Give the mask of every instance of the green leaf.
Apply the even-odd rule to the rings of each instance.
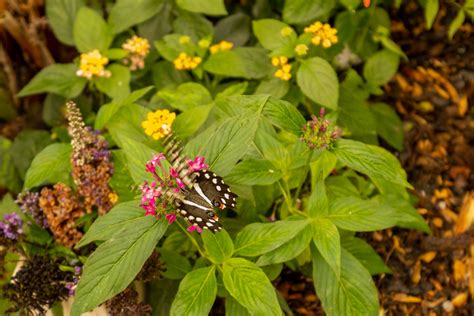
[[[163,235],[168,227],[167,221],[163,220],[158,221],[152,217],[143,217],[142,221],[148,223],[141,229],[136,230],[134,226],[124,231],[119,235],[101,244],[87,260],[83,269],[83,273],[77,288],[71,315],[78,316],[92,309],[125,289],[133,280],[155,248],[157,243]]]
[[[384,273],[391,273],[391,270],[387,267],[382,259],[372,247],[366,242],[362,239],[355,237],[350,237],[342,239],[342,244],[343,248],[353,255],[369,272],[372,276],[373,275]]]
[[[244,81],[239,83],[233,84],[228,86],[222,91],[216,94],[216,99],[219,98],[224,98],[228,96],[236,96],[243,95],[246,91],[248,86],[248,82]]]
[[[252,25],[254,33],[261,45],[265,48],[269,50],[275,50],[280,49],[285,46],[292,48],[296,45],[297,34],[289,25],[278,20],[272,19],[263,19],[261,20],[253,21]],[[284,33],[286,31],[290,34],[282,34],[282,29]],[[291,55],[286,57],[292,57]],[[293,49],[290,50],[293,52]]]
[[[333,316],[346,315],[344,316],[378,315],[379,311],[378,296],[377,290],[368,271],[362,266],[360,262],[344,249],[341,249],[341,274],[339,279],[332,269],[317,251],[313,251],[313,279],[317,294],[321,301],[325,312],[329,316]]]
[[[394,76],[398,69],[400,57],[396,54],[391,51],[385,49],[378,52],[369,57],[369,58],[364,65],[363,72],[364,77],[368,82],[373,83],[379,85],[384,85]]]
[[[162,272],[163,276],[169,279],[181,279],[187,275],[192,269],[191,265],[188,259],[175,251],[162,248],[158,250],[161,256],[161,260],[165,263],[166,267],[166,271]]]
[[[408,60],[408,58],[401,48],[391,39],[387,36],[382,36],[380,39],[381,44],[382,42],[383,47],[397,54],[406,60]]]
[[[311,240],[313,234],[311,225],[308,225],[300,231],[291,239],[277,248],[273,250],[262,255],[257,261],[257,265],[261,266],[265,266],[271,264],[282,263],[291,260],[301,254],[308,246]]]
[[[111,209],[106,215],[98,217],[82,238],[74,248],[80,248],[92,242],[108,240],[117,235],[122,231],[134,227],[139,230],[139,225],[145,226],[148,225],[148,221],[143,221],[144,214],[144,210],[139,206],[141,201],[137,200],[127,202],[118,204]]]
[[[184,112],[178,115],[173,125],[173,130],[177,137],[183,139],[188,137],[194,134],[206,121],[212,108],[213,108],[213,104],[209,104],[211,105],[198,106]]]
[[[10,193],[6,193],[3,197],[0,202],[0,218],[3,219],[3,215],[14,212],[20,214],[21,210],[19,206],[15,203],[15,201]]]
[[[336,275],[337,279],[340,277],[341,259],[341,249],[340,238],[338,230],[335,224],[331,220],[319,217],[314,219],[312,225],[313,231],[313,241],[320,254],[329,265]]]
[[[269,185],[279,180],[282,176],[281,172],[272,165],[272,163],[266,160],[261,160],[249,159],[243,161],[235,166],[232,170],[226,177],[226,181],[232,183],[250,185]]]
[[[111,77],[107,78],[103,77],[96,79],[96,85],[98,90],[104,93],[111,98],[121,100],[128,96],[130,93],[130,80],[131,76],[130,71],[127,67],[117,64],[112,64],[108,69],[111,73]]]
[[[236,301],[233,297],[229,295],[225,299],[225,315],[228,316],[249,316],[251,315],[245,307],[244,307]]]
[[[247,226],[239,232],[235,240],[235,254],[242,256],[257,256],[273,250],[295,237],[295,236],[309,224],[309,221],[305,220],[297,220],[293,221],[279,221],[272,223],[254,223]]]
[[[198,83],[192,82],[184,83],[180,85],[176,88],[167,88],[160,90],[156,95],[161,98],[168,104],[172,107],[180,110],[185,111],[193,108],[200,105],[204,105],[208,104],[212,102],[212,98],[209,92],[205,87]]]
[[[72,46],[74,45],[73,34],[73,27],[77,12],[79,11],[79,9],[85,5],[85,0],[46,0],[46,16],[56,38],[63,43]]]
[[[217,42],[224,40],[230,41],[236,46],[243,46],[247,42],[251,35],[250,30],[250,17],[242,12],[238,12],[221,19],[216,23],[215,28],[214,40]]]
[[[145,165],[157,152],[149,147],[141,143],[131,139],[127,137],[120,137],[121,141],[121,147],[123,148],[127,158],[128,166],[131,176],[136,184],[142,184],[144,180],[149,178],[149,175],[146,171]]]
[[[283,20],[290,24],[303,24],[308,23],[314,20],[318,20],[322,18],[330,12],[334,8],[336,4],[336,0],[286,0],[283,10]]]
[[[221,75],[229,77],[242,77],[248,79],[256,79],[263,78],[271,72],[272,68],[269,57],[266,54],[265,49],[256,47],[239,47],[229,51],[220,52],[210,55],[204,64],[204,70],[217,75]]]
[[[227,15],[227,11],[223,0],[209,0],[205,1],[197,0],[177,0],[176,2],[178,6],[186,10],[197,13],[202,13],[215,16],[218,15]]]
[[[262,112],[265,117],[275,126],[286,132],[290,132],[298,136],[301,134],[302,128],[305,123],[305,120],[301,113],[298,111],[297,107],[290,103],[285,101],[273,98],[269,98],[264,107]]]
[[[269,94],[273,97],[278,99],[283,97],[288,93],[290,86],[289,82],[278,78],[272,77],[272,78],[264,80],[261,81],[256,90],[254,94]]]
[[[297,82],[303,93],[313,101],[325,107],[336,109],[337,107],[339,92],[339,82],[336,73],[330,64],[322,58],[314,57],[309,59],[301,61],[301,65],[297,72]]]
[[[144,133],[144,130],[141,124],[146,118],[149,109],[135,104],[120,106],[116,113],[108,120],[107,127],[114,141],[121,147],[123,138],[128,138],[141,143],[143,145],[147,145],[150,147],[156,147],[156,141],[154,141]]]
[[[312,190],[309,201],[308,206],[310,216],[313,217],[324,216],[328,214],[328,198],[326,193],[326,189],[324,180],[335,167],[337,160],[334,154],[328,151],[323,151],[315,162],[310,163],[311,175],[311,184]]]
[[[173,25],[174,33],[179,34],[188,35],[196,42],[203,38],[208,37],[213,35],[214,31],[213,25],[210,21],[200,14],[184,11],[180,10],[177,18],[173,21]]]
[[[406,179],[406,173],[402,168],[399,161],[394,156],[384,149],[380,147],[364,144],[360,142],[344,139],[339,139],[336,143],[333,152],[342,163],[359,172],[366,174],[370,176],[379,177],[391,182],[410,188],[411,186]]]
[[[79,77],[76,75],[77,67],[73,64],[53,64],[42,69],[18,94],[19,97],[23,97],[35,94],[45,93],[47,92],[57,94],[66,98],[73,98],[79,95],[84,88],[87,81],[85,78]]]
[[[15,138],[13,144],[10,150],[11,155],[16,168],[18,171],[20,176],[24,181],[27,170],[36,154],[42,150],[48,145],[52,143],[50,135],[47,131],[41,130],[22,130]]]
[[[427,27],[427,29],[431,29],[431,28],[439,10],[439,0],[426,0],[425,5],[425,16]]]
[[[113,37],[104,19],[94,10],[88,7],[81,7],[78,12],[74,23],[73,34],[76,48],[81,52],[85,53],[97,49],[100,51],[106,51],[112,42]]]
[[[231,257],[234,251],[234,246],[232,240],[226,231],[224,230],[216,234],[208,231],[202,232],[202,237],[205,249],[209,257],[213,262],[218,264],[222,263]]]
[[[12,191],[18,193],[21,189],[21,179],[17,171],[13,162],[13,159],[10,153],[10,149],[12,145],[12,142],[0,135],[0,186],[7,188]]]
[[[223,268],[223,279],[225,287],[236,301],[250,311],[250,313],[257,315],[282,315],[277,299],[275,291],[273,287],[264,272],[257,266],[253,263],[242,258],[232,258],[224,263]]]
[[[24,189],[27,190],[40,185],[60,182],[65,183],[70,183],[71,162],[70,164],[71,144],[57,143],[59,144],[52,144],[43,149],[33,160],[30,167],[27,172],[25,178]]]
[[[157,90],[160,90],[166,87],[171,86],[178,85],[187,81],[191,81],[191,78],[188,72],[175,69],[173,64],[166,61],[161,61],[155,64],[154,64],[152,68],[153,82]]]
[[[369,200],[365,200],[354,197],[346,197],[331,201],[330,206],[330,210],[328,218],[339,227],[346,230],[355,231],[373,231],[388,228],[396,225],[398,219],[396,214],[391,207]]]
[[[377,133],[392,146],[396,149],[400,151],[403,149],[404,134],[402,121],[392,107],[384,103],[377,103],[370,106],[370,109],[375,118]]]
[[[458,11],[458,13],[453,21],[450,23],[448,33],[448,38],[451,40],[456,32],[461,26],[464,22],[465,20],[465,16],[464,9],[463,11],[462,9]]]
[[[163,5],[164,0],[118,0],[111,10],[108,18],[108,22],[113,33],[116,34],[123,32],[132,26],[147,20],[160,11]]]
[[[174,315],[178,316],[185,315],[205,315],[209,314],[217,293],[217,283],[215,273],[215,267],[213,266],[197,269],[187,274],[185,278],[180,283],[178,291],[171,307],[170,316]]]

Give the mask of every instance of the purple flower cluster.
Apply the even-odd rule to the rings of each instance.
[[[18,214],[14,213],[9,213],[11,214],[5,214],[3,219],[4,220],[0,222],[0,234],[7,238],[11,240],[17,240],[23,232],[22,225],[23,223]]]
[[[33,218],[36,223],[44,228],[48,228],[47,218],[43,210],[39,204],[39,200],[40,196],[38,192],[23,192],[18,195],[16,202],[20,207],[20,208],[24,213],[29,215]]]
[[[146,165],[146,171],[152,174],[154,179],[150,184],[146,180],[141,187],[142,195],[141,206],[145,211],[145,215],[157,216],[157,207],[160,206],[163,210],[167,210],[167,201],[166,197],[170,191],[177,193],[186,187],[178,171],[171,167],[170,166],[167,170],[161,161],[166,160],[166,159],[163,153],[154,156]],[[204,157],[198,156],[193,160],[185,160],[188,165],[187,173],[190,174],[194,172],[208,167],[208,165],[204,163]],[[166,218],[170,224],[177,219],[175,213],[168,213]],[[160,170],[161,176],[157,175]]]
[[[324,118],[325,114],[325,109],[321,107],[319,119],[316,115],[311,115],[312,120],[308,121],[303,127],[303,131],[302,133],[301,140],[305,142],[310,149],[316,149],[323,150],[331,147],[333,142],[340,137],[340,131],[338,127],[332,127],[330,120]]]

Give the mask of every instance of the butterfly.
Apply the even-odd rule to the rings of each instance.
[[[207,170],[202,170],[194,173],[193,187],[184,193],[184,197],[178,200],[178,213],[181,215],[192,225],[215,232],[220,231],[222,227],[215,209],[223,209],[227,207],[235,208],[237,195],[231,191],[229,187],[222,178],[211,171]]]

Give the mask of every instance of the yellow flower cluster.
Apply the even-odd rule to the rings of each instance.
[[[293,29],[292,28],[287,26],[288,27],[283,27],[280,31],[280,35],[283,37],[287,37],[291,35],[293,33]]]
[[[166,110],[158,110],[154,112],[149,112],[147,115],[147,120],[142,122],[142,126],[144,129],[146,134],[150,136],[154,139],[157,140],[167,135],[171,132],[171,126],[176,117],[176,114],[165,109]]]
[[[105,64],[106,66],[109,61],[107,57],[102,56],[99,51],[96,49],[90,52],[81,54],[80,57],[80,62],[79,69],[76,73],[77,76],[87,78],[89,81],[93,76],[100,77],[105,77],[107,78],[111,76],[111,72],[105,69]]]
[[[299,56],[303,56],[307,54],[308,50],[309,49],[307,45],[303,44],[298,44],[295,48],[294,50],[297,55]]]
[[[134,36],[126,41],[122,46],[123,49],[129,52],[129,56],[124,60],[125,65],[126,64],[130,63],[130,70],[143,69],[144,67],[144,61],[146,57],[150,51],[150,46],[149,42],[146,38],[142,38],[134,35]]]
[[[223,51],[227,51],[233,48],[233,46],[234,46],[232,42],[229,42],[224,40],[212,46],[211,45],[209,49],[211,54],[215,54],[215,53]]]
[[[180,36],[179,39],[179,43],[183,45],[183,44],[187,44],[190,43],[191,39],[189,36],[183,35],[185,36]]]
[[[209,40],[205,39],[201,39],[198,43],[198,46],[202,48],[208,48],[210,46],[211,42]]]
[[[202,58],[200,57],[194,57],[190,56],[183,52],[179,54],[178,58],[177,58],[173,61],[174,65],[177,70],[190,70],[194,69],[202,62]]]
[[[282,57],[273,57],[272,60],[272,65],[279,68],[274,74],[274,76],[282,80],[283,80],[287,81],[291,79],[291,70],[292,66],[288,63],[288,58],[284,56],[280,56]]]
[[[317,46],[321,44],[325,48],[329,48],[334,44],[338,42],[337,29],[333,28],[327,23],[323,24],[321,22],[317,21],[304,29],[304,32],[313,34],[312,39],[312,43]]]

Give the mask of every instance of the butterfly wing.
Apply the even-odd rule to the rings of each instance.
[[[202,229],[207,229],[213,232],[221,231],[222,226],[217,215],[214,211],[212,206],[205,200],[193,189],[189,190],[184,198],[179,201],[177,210],[179,214],[183,216],[190,224],[199,226]]]
[[[238,197],[235,193],[231,192],[230,188],[224,181],[221,177],[209,170],[202,170],[194,173],[195,175],[194,183],[193,188],[207,203],[212,205],[213,207],[217,207],[221,209],[228,208],[236,208],[236,198]]]

